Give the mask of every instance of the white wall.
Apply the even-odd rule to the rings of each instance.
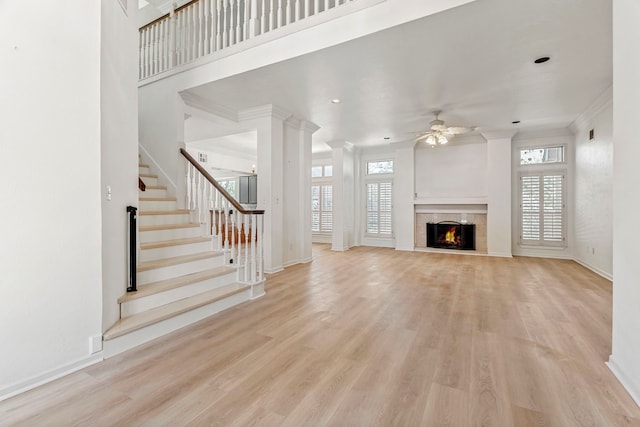
[[[101,90],[101,140],[102,245],[103,315],[102,331],[105,331],[119,319],[119,306],[116,300],[126,292],[128,281],[128,263],[127,254],[128,242],[126,205],[138,206],[138,192],[137,188],[138,166],[137,65],[137,50],[138,32],[135,24],[136,2],[129,1],[129,11],[126,15],[117,1],[102,1]],[[107,186],[111,186],[111,200],[107,200],[106,193]]]
[[[418,198],[474,198],[487,196],[487,145],[483,143],[473,144],[430,147],[420,143],[415,150],[415,190]]]
[[[513,255],[570,259],[573,258],[574,210],[574,136],[569,128],[565,128],[519,134],[514,137],[512,153],[511,193],[512,201],[512,251]],[[532,169],[541,170],[566,171],[565,186],[566,193],[565,201],[566,213],[565,217],[567,225],[565,246],[559,247],[541,247],[521,245],[519,241],[519,173]],[[520,149],[525,148],[552,146],[565,145],[565,164],[533,165],[520,166]]]
[[[257,163],[257,158],[249,159],[220,153],[199,148],[190,147],[190,143],[186,143],[186,148],[188,152],[194,159],[198,160],[198,153],[203,153],[207,155],[207,162],[200,162],[208,171],[213,177],[225,172],[217,172],[212,169],[218,169],[236,172],[248,175],[252,173],[252,169]],[[228,174],[229,177],[238,175],[237,173]]]
[[[638,257],[637,240],[640,236],[637,218],[640,211],[640,200],[638,194],[640,147],[638,143],[638,118],[640,114],[640,52],[637,47],[637,42],[640,38],[640,3],[635,0],[613,0],[613,53],[613,64],[614,76],[613,111],[614,135],[613,225],[614,240],[613,257],[613,308],[612,353],[608,365],[640,405],[640,310],[638,309],[640,300],[640,264]]]
[[[35,6],[32,2],[10,0],[0,2],[0,67],[2,74],[0,81],[0,198],[4,204],[0,226],[0,346],[0,398],[98,359],[90,355],[89,338],[101,335],[102,312],[101,233],[100,115],[101,33],[100,2],[80,0],[41,1]]]
[[[575,195],[574,236],[574,256],[581,263],[608,278],[612,278],[613,264],[613,111],[611,91],[607,91],[605,98],[594,106],[597,110],[580,120],[575,127]],[[589,129],[594,129],[594,140],[589,140]]]

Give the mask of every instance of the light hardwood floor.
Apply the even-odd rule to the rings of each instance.
[[[14,398],[0,402],[0,425],[177,426],[186,425],[333,426],[640,426],[640,411],[604,364],[611,350],[611,284],[572,261],[528,258],[512,259],[412,252],[360,247],[340,254],[323,245],[315,245],[313,263],[295,266],[268,278],[266,296],[217,315],[148,344]]]

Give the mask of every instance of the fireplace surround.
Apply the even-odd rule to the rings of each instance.
[[[457,250],[476,250],[475,233],[475,224],[465,224],[454,221],[442,221],[437,223],[430,222],[426,224],[426,247]]]

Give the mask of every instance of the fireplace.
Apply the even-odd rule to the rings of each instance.
[[[436,223],[426,223],[427,239],[427,247],[460,250],[475,250],[475,224],[464,224],[452,221],[444,221]]]

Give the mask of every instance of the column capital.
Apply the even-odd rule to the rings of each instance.
[[[239,111],[238,114],[238,121],[242,121],[254,119],[258,118],[271,117],[281,120],[285,120],[291,117],[291,113],[284,109],[273,104],[267,104],[260,106],[254,107]]]
[[[353,151],[354,145],[351,143],[345,140],[334,140],[330,141],[327,141],[326,144],[330,146],[332,150],[339,149],[345,149],[349,151]]]

